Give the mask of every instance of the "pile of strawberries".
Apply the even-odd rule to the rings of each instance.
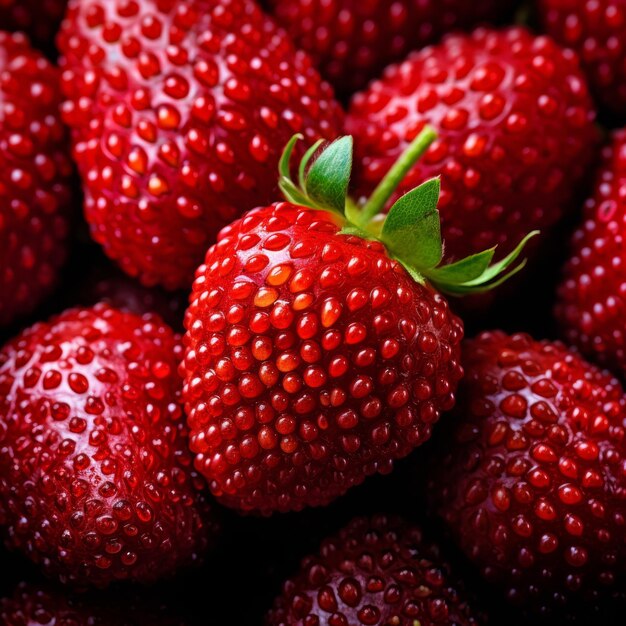
[[[626,307],[626,0],[136,0],[0,0],[0,533],[3,539],[0,620],[3,626],[481,626],[489,624],[622,625],[626,608]]]

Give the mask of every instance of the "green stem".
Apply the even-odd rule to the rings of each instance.
[[[433,127],[427,125],[405,150],[379,184],[361,210],[359,221],[362,227],[367,225],[376,215],[382,211],[401,181],[434,141],[438,137]]]

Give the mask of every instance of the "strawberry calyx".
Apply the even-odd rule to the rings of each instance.
[[[442,264],[444,253],[438,206],[440,191],[440,177],[430,179],[400,197],[391,207],[386,215],[380,215],[402,180],[437,137],[435,130],[427,125],[401,155],[368,199],[360,206],[353,202],[348,195],[353,156],[353,141],[351,136],[345,136],[325,145],[322,139],[307,150],[298,167],[297,182],[292,179],[290,163],[295,145],[303,137],[297,134],[288,142],[279,164],[279,186],[286,199],[295,204],[333,213],[343,223],[341,233],[380,241],[386,248],[390,256],[399,262],[416,281],[423,284],[427,281],[440,291],[451,295],[460,296],[485,292],[495,288],[524,268],[527,259],[518,260],[528,241],[540,233],[536,230],[531,232],[507,255],[499,261],[493,262],[496,250],[495,246],[451,263]]]

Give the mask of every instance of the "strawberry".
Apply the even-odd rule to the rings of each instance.
[[[339,92],[349,94],[364,87],[372,79],[378,76],[387,65],[403,59],[409,51],[421,48],[436,41],[448,31],[471,28],[482,22],[498,21],[510,13],[515,2],[499,2],[495,0],[480,0],[470,3],[460,0],[398,0],[391,2],[384,0],[270,0],[270,4],[277,19],[287,30],[298,46],[310,54],[323,75]]]
[[[624,245],[626,231],[626,131],[619,131],[613,135],[611,143],[603,151],[603,161],[598,173],[594,195],[586,202],[584,219],[573,238],[571,255],[565,267],[563,281],[560,287],[556,313],[565,337],[591,357],[623,374],[626,370],[626,338],[624,334],[624,317],[626,313],[626,275]]]
[[[73,128],[74,154],[86,189],[85,213],[93,237],[124,271],[150,286],[159,284],[169,289],[188,288],[197,265],[221,228],[250,208],[273,200],[277,191],[274,174],[283,145],[297,131],[312,139],[336,136],[342,120],[340,108],[304,53],[297,53],[285,34],[250,0],[109,0],[72,0],[58,41],[62,56],[65,121]]]
[[[418,181],[440,173],[442,180],[441,208],[443,233],[449,258],[457,258],[495,244],[510,245],[531,228],[546,230],[557,222],[576,197],[576,185],[593,159],[596,136],[592,104],[575,56],[544,37],[536,37],[520,27],[498,31],[480,29],[469,35],[447,37],[442,44],[417,52],[400,65],[389,68],[381,79],[353,98],[346,123],[347,131],[355,136],[356,154],[355,170],[357,195],[367,193],[377,184],[406,145],[429,123],[434,126],[440,137],[401,185],[400,192],[411,188]]]
[[[72,584],[104,586],[115,580],[152,581],[200,557],[214,533],[214,516],[201,492],[202,485],[192,470],[179,398],[181,382],[176,373],[181,350],[179,338],[156,317],[126,314],[102,304],[91,308],[69,310],[49,322],[36,324],[7,344],[0,352],[0,522],[7,527],[7,543],[40,564],[45,572]]]
[[[115,598],[108,598],[109,602],[105,603],[106,598],[88,598],[68,596],[67,591],[44,586],[21,583],[10,597],[0,598],[0,620],[3,626],[142,626],[149,624],[156,626],[185,626],[181,620],[163,615],[161,607],[153,606],[151,611],[142,605],[121,601],[118,594]]]
[[[24,35],[0,32],[0,295],[0,327],[30,312],[52,291],[66,255],[71,203],[70,178],[72,173],[65,133],[60,118],[60,95],[58,71],[39,53],[33,50]]]
[[[437,208],[439,180],[431,179],[396,202],[385,221],[363,219],[380,211],[404,174],[434,139],[433,129],[428,128],[416,138],[362,209],[346,199],[352,156],[351,137],[344,137],[331,144],[310,164],[318,144],[309,149],[299,168],[299,187],[290,177],[289,162],[296,138],[289,143],[281,163],[281,188],[288,201],[255,209],[223,230],[198,270],[185,321],[184,395],[196,470],[205,475],[214,494],[230,507],[267,513],[326,504],[372,473],[389,473],[394,462],[428,439],[440,413],[453,407],[455,387],[462,374],[458,349],[463,333],[461,321],[450,312],[447,301],[435,288],[454,294],[479,292],[497,285],[506,277],[498,278],[517,257],[525,241],[502,262],[492,266],[493,248],[452,265],[440,267],[442,249]]]
[[[0,24],[3,29],[24,31],[39,45],[49,47],[52,43],[62,19],[66,8],[67,0],[0,0]]]
[[[365,625],[422,626],[474,626],[479,623],[465,598],[460,593],[449,566],[442,558],[439,548],[425,539],[421,530],[408,524],[399,518],[378,516],[371,518],[356,518],[337,535],[324,541],[318,554],[304,559],[300,570],[293,579],[285,583],[282,595],[277,600],[266,621],[267,626],[303,626],[327,624],[331,626]]]
[[[586,0],[536,0],[540,20],[545,30],[561,44],[575,50],[581,59],[581,63],[596,98],[601,105],[624,121],[626,117],[623,112],[626,105],[626,66],[623,61],[626,50],[626,6],[622,0],[603,0],[599,2],[590,2]]]
[[[626,523],[626,443],[625,434],[626,400],[619,382],[558,342],[536,341],[524,334],[510,335],[497,331],[484,333],[464,345],[462,361],[467,374],[460,388],[456,418],[447,437],[442,437],[440,454],[431,460],[435,469],[430,485],[435,506],[463,550],[488,580],[500,587],[510,601],[549,620],[562,616],[565,609],[586,624],[605,622],[592,621],[588,611],[600,610],[611,595],[623,595],[626,549],[623,530]]]

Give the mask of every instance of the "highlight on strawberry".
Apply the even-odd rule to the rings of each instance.
[[[372,473],[390,473],[394,463],[428,439],[441,413],[454,407],[456,386],[462,375],[459,346],[463,336],[463,322],[452,313],[443,294],[464,295],[491,290],[525,267],[520,252],[536,231],[529,233],[510,253],[495,261],[495,247],[445,264],[438,209],[439,179],[429,180],[398,199],[385,217],[380,214],[406,173],[435,139],[436,133],[428,126],[415,138],[366,202],[358,206],[347,197],[352,163],[352,137],[345,136],[323,147],[319,141],[308,149],[292,177],[291,158],[298,136],[289,141],[279,165],[280,187],[287,201],[254,209],[224,229],[198,269],[185,321],[184,397],[196,469],[205,476],[214,495],[227,506],[265,514],[327,504]]]

